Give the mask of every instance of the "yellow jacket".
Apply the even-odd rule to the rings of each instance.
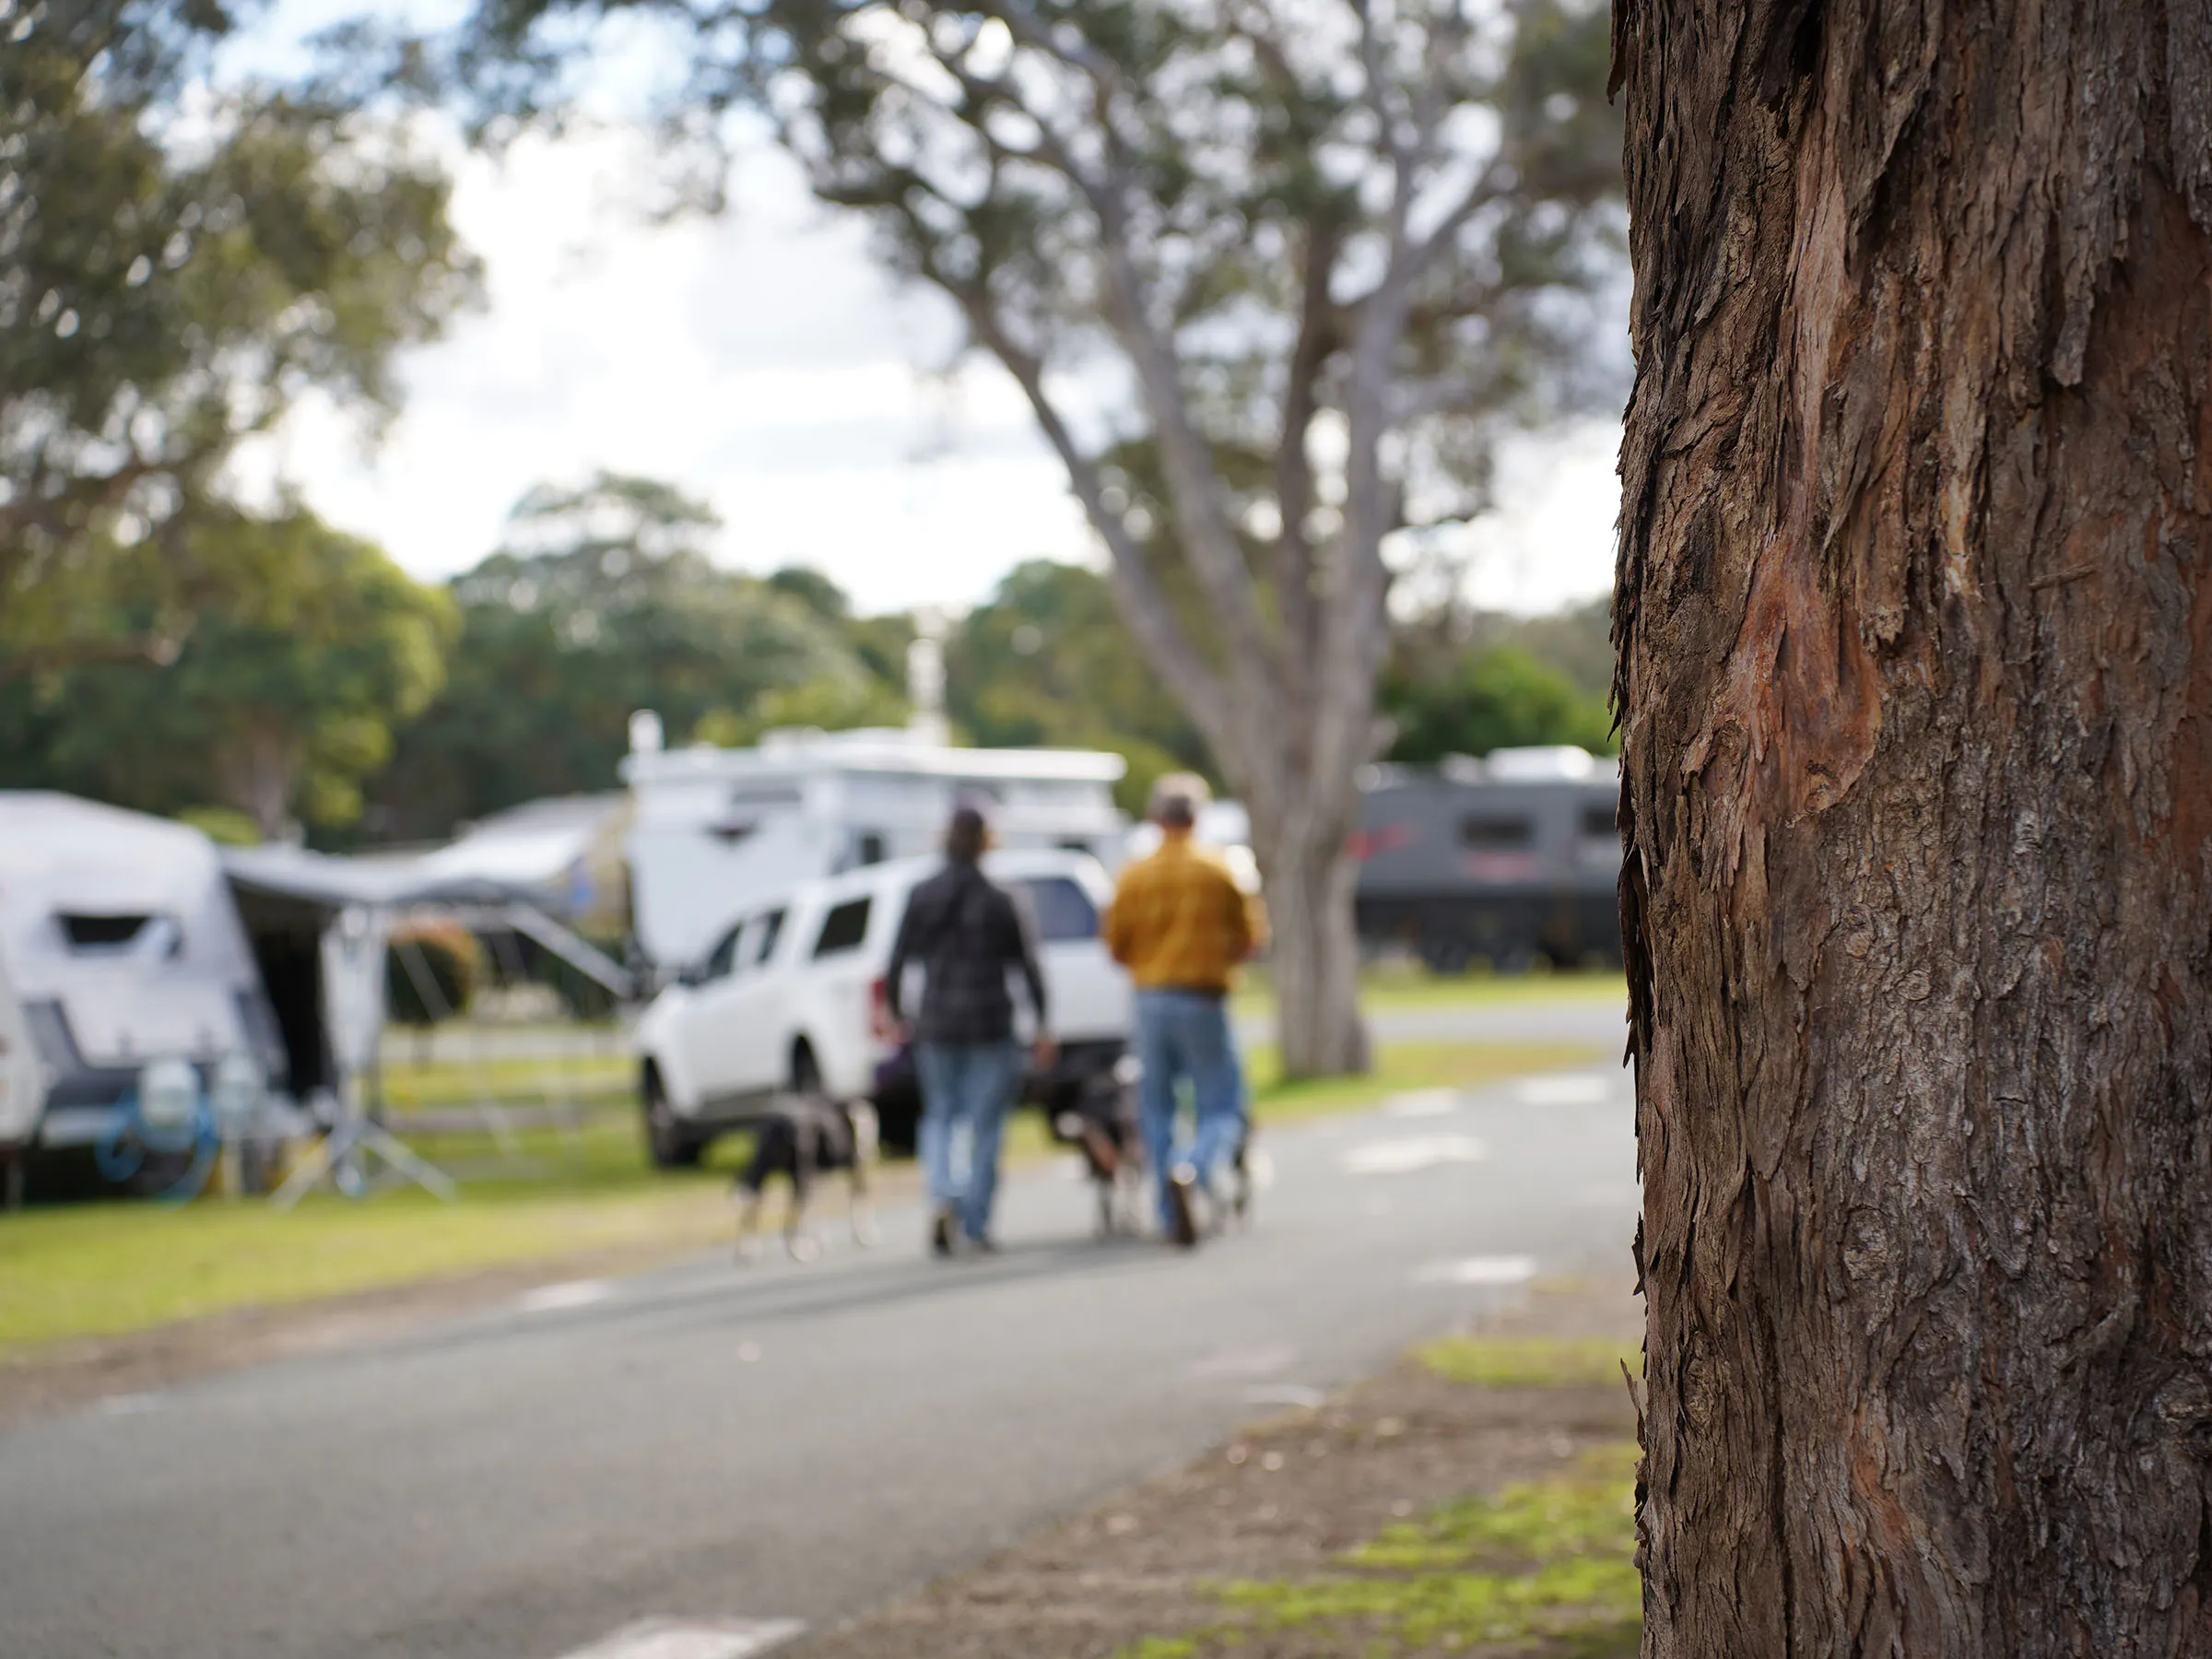
[[[1231,988],[1237,968],[1265,941],[1265,921],[1259,900],[1243,894],[1225,863],[1194,846],[1188,831],[1168,831],[1156,852],[1124,870],[1106,920],[1105,939],[1115,959],[1129,971],[1138,990],[1178,989],[1220,994]]]

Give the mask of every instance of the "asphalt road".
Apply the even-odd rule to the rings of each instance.
[[[1625,1076],[1603,1070],[1557,1075],[1465,1096],[1409,1097],[1381,1112],[1267,1134],[1273,1172],[1253,1229],[1184,1257],[1158,1245],[1092,1242],[1088,1195],[1067,1170],[1038,1171],[1006,1190],[1000,1258],[945,1265],[921,1258],[915,1213],[887,1214],[885,1243],[867,1253],[840,1243],[836,1197],[821,1212],[830,1252],[811,1265],[701,1259],[632,1278],[568,1287],[349,1352],[237,1373],[0,1435],[0,1651],[11,1655],[331,1656],[335,1659],[559,1659],[643,1617],[837,1620],[953,1568],[1108,1490],[1192,1456],[1247,1417],[1375,1371],[1406,1343],[1479,1314],[1533,1272],[1620,1272],[1635,1219],[1632,1121]],[[1535,1022],[1610,1044],[1619,1016],[1599,1005]]]

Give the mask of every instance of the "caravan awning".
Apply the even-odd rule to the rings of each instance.
[[[344,911],[358,909],[384,912],[430,908],[449,912],[465,925],[506,926],[521,933],[624,1000],[635,994],[634,978],[622,966],[545,912],[530,893],[479,877],[440,876],[411,864],[384,864],[340,857],[291,847],[225,848],[223,865],[242,913],[265,924],[310,926],[318,932]]]
[[[512,886],[475,877],[441,877],[407,864],[384,864],[330,855],[293,847],[226,848],[222,853],[225,872],[234,888],[335,912],[356,906],[393,909],[436,905],[490,905],[530,901],[530,895]]]

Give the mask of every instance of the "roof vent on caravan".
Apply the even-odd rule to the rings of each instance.
[[[1488,781],[1510,782],[1597,780],[1601,775],[1601,760],[1586,750],[1575,746],[1549,746],[1501,748],[1491,751],[1483,764],[1484,775]]]

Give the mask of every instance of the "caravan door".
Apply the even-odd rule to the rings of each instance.
[[[35,1049],[23,1010],[10,983],[5,961],[0,961],[0,1148],[21,1147],[34,1136],[42,1112],[44,1090],[41,1059]]]

